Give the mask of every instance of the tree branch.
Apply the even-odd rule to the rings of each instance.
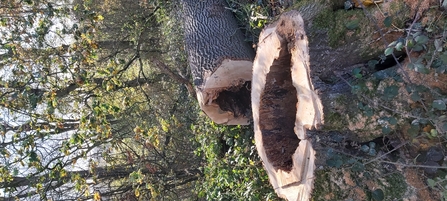
[[[192,97],[196,98],[196,96],[194,88],[191,82],[187,79],[175,73],[164,63],[157,59],[153,58],[152,57],[152,62],[163,72],[167,74],[170,78],[179,83],[185,85],[189,93]]]

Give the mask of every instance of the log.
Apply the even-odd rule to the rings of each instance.
[[[322,124],[323,120],[323,110],[321,102],[317,94],[314,90],[310,78],[308,41],[305,33],[303,19],[297,11],[290,11],[282,15],[278,21],[270,25],[261,33],[256,56],[253,67],[252,91],[251,95],[256,147],[269,177],[270,182],[278,195],[289,200],[309,200],[311,194],[315,164],[315,152],[306,135],[306,130]]]
[[[250,91],[252,72],[252,62],[254,58],[254,51],[249,44],[244,41],[244,36],[240,30],[234,17],[231,11],[225,8],[227,5],[225,0],[182,0],[183,11],[184,15],[185,44],[190,68],[192,73],[198,101],[202,110],[215,122],[219,124],[238,125],[246,125],[251,118],[250,95]]]

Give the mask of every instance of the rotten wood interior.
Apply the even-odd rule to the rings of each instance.
[[[256,57],[253,63],[252,92],[252,105],[256,147],[269,177],[270,182],[278,195],[288,200],[309,200],[311,196],[315,165],[315,151],[307,137],[306,131],[322,123],[322,106],[318,94],[314,91],[310,76],[308,42],[304,28],[304,21],[298,12],[292,11],[283,14],[278,21],[265,28],[261,34]]]
[[[227,111],[233,113],[234,117],[251,117],[251,81],[245,81],[242,85],[238,86],[233,86],[219,92],[218,97],[213,101],[219,106],[222,111]]]
[[[266,83],[265,88],[261,95],[259,113],[259,123],[262,134],[262,140],[268,161],[272,164],[275,169],[280,169],[287,172],[291,171],[293,164],[292,156],[294,153],[300,141],[294,131],[297,101],[297,92],[293,84],[291,74],[291,55],[287,47],[282,47],[278,58],[274,60],[269,72],[266,77]]]

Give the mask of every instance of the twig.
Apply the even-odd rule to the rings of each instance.
[[[407,144],[408,144],[408,140],[407,142],[401,144],[396,147],[390,151],[381,155],[376,157],[376,158],[373,159],[368,161],[369,162],[367,162],[362,165],[366,165],[373,162],[378,160],[393,152],[394,151],[395,151],[401,147]]]
[[[361,7],[366,17],[373,23],[383,40],[382,40],[384,44],[385,47],[388,47],[389,43],[388,42],[384,36],[384,33],[383,33],[381,28],[379,27],[377,22],[371,17],[368,16],[371,16],[365,8],[361,0],[357,0],[357,1]],[[400,68],[402,68],[402,66],[393,52],[391,55],[399,67]],[[417,14],[411,25],[410,29],[417,20],[418,18],[419,20],[419,14]],[[402,71],[405,77],[408,78],[410,77],[404,72],[406,71]],[[412,82],[410,81],[412,80],[408,79],[410,83]]]
[[[384,17],[386,17],[384,13],[382,11],[379,6],[375,1],[374,3],[379,11],[382,15]],[[394,24],[390,24],[399,31],[403,32],[404,30],[405,29],[401,29],[394,25]]]
[[[428,168],[443,169],[447,169],[447,166],[437,166],[421,165],[413,165],[401,163],[389,161],[381,160],[378,162],[381,162],[395,165],[399,165],[405,167],[423,168]]]
[[[438,51],[436,47],[435,48],[435,49],[431,59],[427,64],[426,66],[427,68],[431,67],[432,64],[434,60],[437,55]],[[441,42],[445,40],[447,36],[447,27],[445,27],[444,30],[442,38],[440,40]]]
[[[433,187],[436,186],[441,187],[439,188],[445,189],[442,185],[438,185],[441,183],[447,180],[446,178],[439,180],[434,183]],[[416,189],[419,190],[423,190],[429,188],[429,186],[425,186],[424,188]]]

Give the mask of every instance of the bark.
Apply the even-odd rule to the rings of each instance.
[[[196,96],[193,85],[190,83],[188,79],[183,77],[177,73],[173,72],[168,66],[159,60],[157,59],[152,59],[152,61],[163,73],[167,74],[170,78],[174,80],[178,83],[185,85],[187,89],[189,94],[193,97],[195,97]]]
[[[278,21],[264,29],[260,36],[260,40],[253,68],[252,93],[252,101],[256,146],[269,176],[270,181],[278,195],[289,200],[309,200],[312,188],[315,154],[311,144],[307,139],[305,128],[315,127],[322,123],[322,107],[320,99],[314,90],[309,75],[309,54],[307,37],[304,30],[304,22],[298,12],[294,11],[282,15]]]
[[[252,63],[254,56],[254,50],[244,41],[244,37],[238,26],[236,21],[230,10],[225,8],[227,5],[225,0],[182,0],[184,19],[185,41],[188,59],[192,74],[197,96],[201,108],[215,123],[232,125],[237,124],[247,124],[250,118],[250,86],[252,71]]]

